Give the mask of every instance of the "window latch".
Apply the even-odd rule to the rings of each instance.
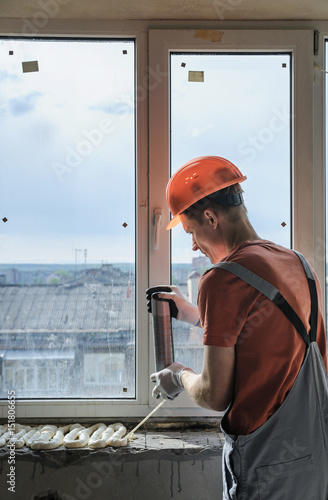
[[[155,236],[154,249],[157,250],[159,249],[159,241],[160,229],[162,222],[162,217],[163,213],[162,209],[157,208],[155,209],[154,210],[154,214],[155,232]]]

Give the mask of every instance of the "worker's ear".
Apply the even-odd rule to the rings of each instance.
[[[218,217],[214,211],[210,209],[206,209],[205,211],[204,209],[204,216],[206,221],[211,225],[213,229],[216,229],[218,225]]]

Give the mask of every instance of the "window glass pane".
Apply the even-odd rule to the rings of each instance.
[[[172,53],[171,58],[171,174],[189,160],[202,155],[214,155],[224,157],[236,164],[248,179],[242,185],[250,219],[260,237],[271,240],[287,247],[291,247],[291,135],[290,54],[217,54],[200,53],[192,54]],[[178,284],[190,301],[197,303],[197,287],[200,276],[211,263],[199,252],[192,252],[190,235],[185,234],[181,224],[172,230],[172,282]],[[199,371],[202,361],[197,351],[202,343],[200,330],[176,322],[175,327],[175,343],[180,346],[179,361],[186,362],[185,356],[190,356],[190,366]]]
[[[0,278],[0,397],[7,398],[7,390],[15,389],[17,398],[135,398],[135,66],[134,40],[20,39],[1,39],[0,44],[0,99],[1,127],[0,142],[1,159],[0,182],[1,189]]]

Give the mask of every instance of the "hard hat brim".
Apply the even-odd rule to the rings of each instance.
[[[177,215],[173,217],[167,225],[166,228],[166,230],[169,230],[173,228],[178,225],[181,221],[180,217],[181,216]]]

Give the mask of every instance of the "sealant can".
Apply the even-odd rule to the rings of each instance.
[[[174,350],[172,332],[172,321],[170,311],[169,302],[166,300],[159,300],[152,297],[152,302],[153,330],[154,352],[156,371],[159,371],[167,367],[173,363],[174,359]]]

